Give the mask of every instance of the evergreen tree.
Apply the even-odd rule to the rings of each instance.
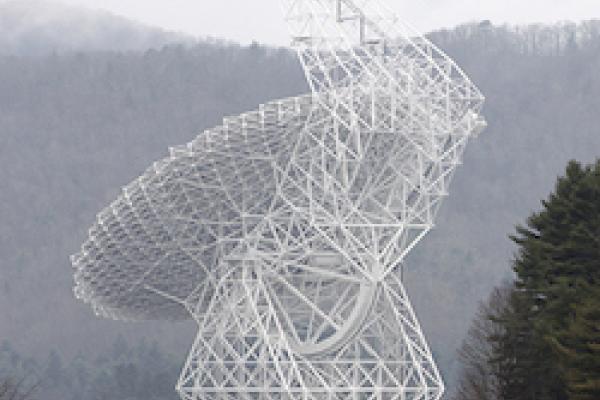
[[[556,370],[557,363],[553,360],[550,346],[542,338],[535,326],[536,313],[527,293],[514,287],[504,309],[495,316],[491,316],[492,320],[502,328],[499,334],[490,337],[494,351],[490,363],[497,374],[499,397],[504,400],[551,400],[566,399],[560,377]]]
[[[599,303],[593,300],[600,278],[600,161],[594,165],[585,167],[574,161],[568,164],[565,177],[559,178],[555,192],[543,203],[543,209],[529,218],[525,227],[519,227],[513,239],[520,247],[514,266],[517,277],[517,286],[510,314],[503,320],[507,333],[498,339],[504,346],[504,351],[498,355],[497,362],[508,364],[511,368],[504,369],[507,376],[505,399],[547,399],[558,400],[570,398],[585,399],[598,397],[585,397],[594,387],[600,377],[600,370],[590,370],[589,357],[585,357],[585,352],[594,352],[595,344],[600,342],[599,332],[593,329],[597,315],[593,310]],[[581,397],[572,397],[567,394],[580,393]]]
[[[565,376],[568,387],[570,400],[595,400],[600,399],[600,287],[594,287],[581,305],[577,308],[575,317],[568,329],[560,333],[554,344],[559,348],[565,367]]]

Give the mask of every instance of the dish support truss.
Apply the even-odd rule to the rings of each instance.
[[[479,133],[486,125],[480,115],[484,97],[455,64],[436,47],[370,0],[284,0],[286,17],[312,93],[266,104],[256,111],[225,119],[223,125],[203,133],[188,145],[172,148],[170,156],[152,166],[100,215],[80,253],[73,256],[77,296],[92,304],[98,314],[118,319],[175,319],[193,316],[200,329],[176,388],[185,400],[224,399],[335,399],[438,400],[443,395],[443,383],[404,289],[399,269],[405,257],[434,225],[434,219],[469,138]]]
[[[177,387],[183,399],[340,399],[439,400],[445,388],[401,282],[397,266],[433,226],[434,218],[469,137],[480,132],[486,124],[479,115],[484,98],[455,65],[433,45],[375,9],[373,2],[307,0],[287,2],[287,17],[312,93],[310,109],[300,136],[284,159],[272,160],[277,193],[260,227],[247,237],[247,244],[241,252],[224,260],[232,273],[221,281],[207,310],[197,316],[200,330]]]

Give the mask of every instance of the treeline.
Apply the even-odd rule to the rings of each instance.
[[[115,198],[122,187],[167,153],[168,146],[186,143],[203,129],[213,127],[226,116],[257,108],[258,103],[309,91],[293,51],[213,42],[187,46],[169,46],[143,52],[69,52],[40,57],[0,56],[0,181],[4,183],[0,190],[0,342],[7,338],[22,355],[33,356],[43,366],[50,349],[55,349],[65,367],[82,348],[91,360],[105,353],[119,333],[131,344],[146,336],[148,344],[156,340],[160,349],[179,353],[178,361],[182,361],[195,333],[195,325],[175,326],[167,323],[131,324],[98,320],[87,306],[80,304],[72,295],[72,273],[68,258],[81,244],[97,212]],[[502,27],[490,27],[487,42],[477,36],[478,25],[467,28],[462,26],[434,38],[455,59],[487,96],[484,112],[490,127],[466,150],[464,166],[457,173],[434,230],[410,255],[405,273],[407,288],[449,387],[454,387],[455,355],[479,300],[486,297],[494,285],[510,275],[508,263],[514,248],[506,238],[516,221],[523,220],[549,190],[569,159],[590,161],[599,155],[598,114],[600,107],[600,52],[581,45],[568,57],[549,55],[523,55],[516,44],[508,48],[513,34]],[[471,36],[459,32],[474,30]]]
[[[512,239],[519,248],[513,265],[517,280],[495,289],[487,303],[483,305],[470,330],[461,352],[463,368],[455,400],[600,400],[600,159],[596,164],[587,166],[572,161],[568,166],[565,175],[558,179],[555,190],[542,204],[542,210],[531,215],[524,226],[518,226]]]
[[[0,400],[42,399],[47,400],[175,400],[179,398],[174,389],[183,361],[162,352],[157,343],[148,344],[144,340],[132,345],[119,336],[112,345],[112,349],[104,354],[96,355],[80,353],[71,359],[65,361],[57,351],[51,351],[45,360],[24,356],[19,353],[6,341],[0,345]],[[2,387],[6,387],[6,392],[3,396]]]
[[[151,48],[159,48],[167,44],[178,43],[193,44],[193,38],[183,35],[144,25],[104,11],[90,10],[49,0],[5,0],[0,3],[0,55],[41,56],[72,51],[144,51]]]
[[[592,20],[579,23],[563,22],[552,25],[542,24],[493,26],[488,20],[478,23],[465,24],[450,30],[446,29],[431,33],[431,38],[443,48],[455,42],[471,42],[479,46],[490,49],[499,48],[521,55],[542,56],[555,56],[571,54],[576,51],[597,51],[600,47],[600,20]]]
[[[217,125],[226,116],[253,109],[262,102],[306,92],[301,68],[292,52],[260,46],[245,46],[204,41],[192,47],[174,45],[144,52],[78,52],[39,57],[0,57],[0,181],[5,182],[0,190],[0,341],[7,339],[25,354],[44,354],[53,346],[61,355],[69,356],[81,349],[100,352],[120,333],[132,342],[137,338],[145,337],[184,355],[190,344],[194,326],[177,327],[169,323],[129,324],[98,320],[91,309],[73,297],[73,277],[69,256],[79,249],[98,211],[114,200],[123,186],[133,180],[155,161],[167,156],[168,147],[190,141],[204,129]]]

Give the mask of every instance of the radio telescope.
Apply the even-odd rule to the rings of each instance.
[[[176,388],[183,399],[334,399],[439,400],[445,388],[403,286],[399,267],[412,248],[432,229],[437,212],[469,138],[486,127],[480,113],[484,97],[449,57],[372,0],[283,0],[286,18],[311,90],[310,94],[271,102],[240,116],[225,118],[222,125],[203,133],[186,145],[170,149],[170,156],[154,164],[124,189],[120,197],[99,215],[79,253],[73,256],[76,296],[92,305],[98,315],[121,320],[194,319],[200,328]]]

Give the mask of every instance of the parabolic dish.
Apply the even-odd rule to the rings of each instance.
[[[309,355],[334,351],[357,334],[376,299],[376,287],[430,229],[468,139],[486,126],[479,114],[484,98],[454,62],[422,36],[412,35],[409,30],[388,32],[387,21],[364,14],[352,1],[310,0],[293,2],[288,18],[312,94],[266,103],[256,111],[225,119],[221,126],[204,132],[187,145],[170,149],[170,156],[156,163],[123,190],[121,196],[100,214],[80,252],[73,256],[77,297],[91,304],[98,314],[111,318],[129,320],[199,318],[212,304],[216,291],[230,290],[236,280],[247,279],[235,274],[250,265],[268,293],[296,352]],[[395,20],[388,26],[399,27]]]

